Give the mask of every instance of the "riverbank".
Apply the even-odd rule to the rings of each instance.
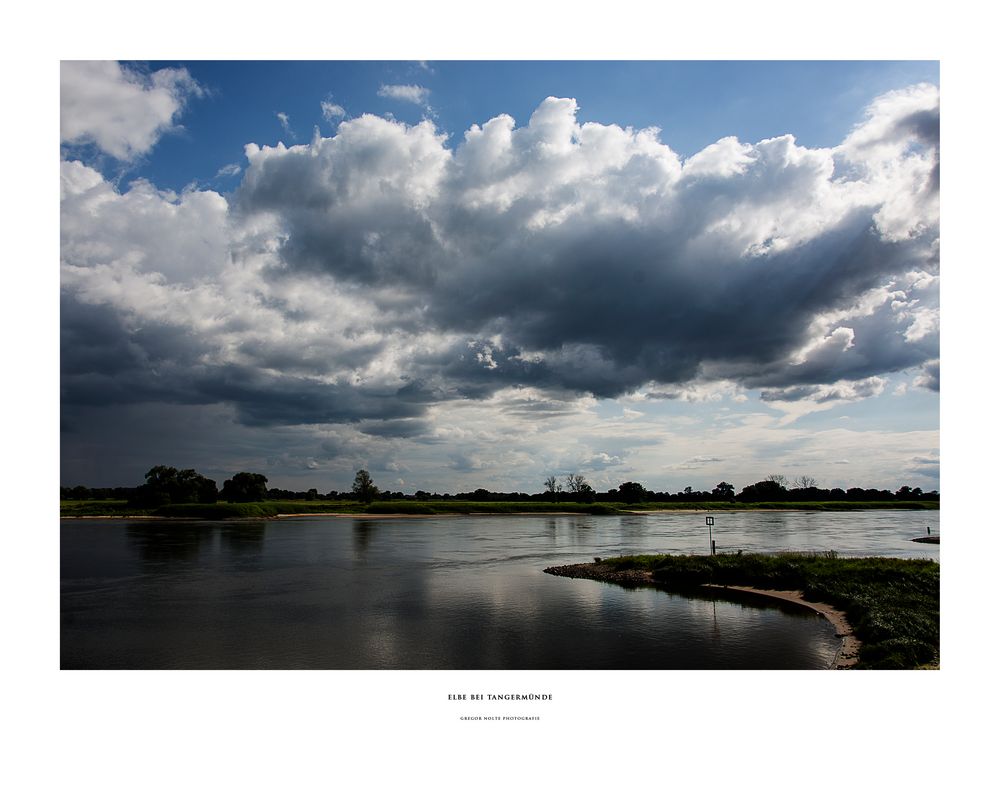
[[[816,555],[789,554],[765,555],[739,553],[715,556],[681,556],[647,555],[608,559],[590,564],[577,564],[546,568],[547,573],[563,577],[593,579],[632,587],[645,585],[676,591],[725,591],[748,592],[805,605],[828,617],[844,640],[836,666],[846,668],[903,669],[938,666],[939,662],[939,564],[925,559],[839,558],[834,554]]]
[[[629,504],[620,503],[463,501],[457,500],[423,501],[396,500],[376,501],[367,505],[351,500],[281,501],[266,500],[252,503],[173,504],[156,508],[136,508],[123,501],[60,501],[60,518],[120,518],[235,519],[264,519],[288,516],[398,516],[568,514],[618,516],[685,513],[690,514],[763,511],[832,511],[899,510],[937,510],[938,503],[891,502],[861,503],[847,501],[832,503],[695,503]]]

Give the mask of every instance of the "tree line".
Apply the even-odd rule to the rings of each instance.
[[[723,481],[711,490],[694,490],[690,485],[675,493],[651,490],[634,481],[624,482],[616,489],[598,493],[581,474],[571,473],[563,481],[554,475],[547,476],[542,483],[544,491],[535,494],[497,491],[484,488],[452,494],[417,491],[411,494],[379,490],[367,469],[357,470],[350,492],[333,490],[324,494],[313,488],[302,492],[268,487],[268,478],[261,473],[239,472],[225,480],[220,490],[215,481],[192,470],[158,465],[146,472],[144,483],[134,487],[90,488],[82,486],[61,487],[60,496],[62,500],[124,500],[136,508],[157,508],[165,505],[185,503],[256,502],[267,500],[354,500],[367,504],[375,500],[454,500],[489,502],[539,501],[604,502],[633,504],[646,502],[697,503],[712,502],[855,501],[922,500],[939,501],[939,493],[905,485],[894,491],[868,488],[821,488],[811,476],[800,476],[790,480],[779,474],[773,474],[736,492],[735,485]]]

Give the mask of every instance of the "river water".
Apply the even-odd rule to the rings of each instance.
[[[687,597],[651,588],[634,589],[544,574],[544,567],[633,553],[706,553],[709,545],[704,515],[670,513],[627,517],[545,516],[496,516],[376,519],[292,518],[261,522],[180,522],[108,520],[64,520],[61,525],[61,665],[68,669],[250,669],[811,669],[828,667],[840,647],[831,625],[813,612],[750,598],[740,600]],[[835,551],[844,556],[938,557],[938,546],[913,543],[910,539],[938,529],[938,512],[779,512],[715,513],[714,536],[721,551]]]

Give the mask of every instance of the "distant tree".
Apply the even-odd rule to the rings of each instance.
[[[379,495],[379,491],[377,487],[374,483],[368,471],[363,468],[357,471],[352,487],[352,492],[359,501],[366,504],[370,503]]]
[[[766,479],[767,482],[772,482],[777,484],[783,488],[787,488],[788,482],[784,474],[769,474]]]
[[[735,489],[733,485],[726,482],[720,482],[712,491],[713,497],[723,500],[732,500],[735,496]]]
[[[816,488],[818,486],[817,482],[812,476],[803,475],[793,479],[792,484],[793,488],[806,489]]]
[[[216,503],[219,493],[215,481],[208,479],[191,469],[186,469],[178,472],[176,482],[178,498],[171,501],[173,502]]]
[[[557,498],[558,494],[562,491],[562,485],[560,484],[555,476],[550,476],[544,480],[544,484],[546,488],[546,491],[552,495],[551,500],[554,502]]]
[[[146,472],[146,483],[138,487],[130,499],[131,504],[146,508],[152,508],[175,503],[213,503],[217,501],[219,494],[215,481],[201,475],[192,469],[179,470],[171,466],[157,465]]]
[[[575,500],[585,502],[592,502],[596,494],[595,490],[585,479],[582,475],[571,473],[567,478],[567,488]]]
[[[648,492],[640,483],[634,482],[625,482],[618,487],[618,499],[629,504],[641,502],[647,498]]]
[[[743,502],[766,502],[784,499],[787,491],[781,483],[772,479],[768,479],[743,488],[737,499]]]
[[[257,502],[266,498],[267,492],[267,484],[268,480],[263,474],[244,472],[238,472],[224,482],[222,490],[219,494],[220,498],[228,502]]]

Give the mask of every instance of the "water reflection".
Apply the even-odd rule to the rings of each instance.
[[[360,559],[364,557],[368,551],[375,533],[377,525],[376,520],[356,519],[353,522],[353,531],[354,553],[355,558]]]
[[[638,514],[634,515],[618,517],[620,530],[625,534],[632,536],[640,535],[645,531],[648,519],[646,515]]]
[[[583,539],[590,538],[593,534],[595,530],[595,521],[593,517],[587,516],[571,517],[567,518],[567,523],[572,535],[578,539]]]
[[[267,526],[266,522],[248,521],[238,523],[222,525],[219,530],[222,543],[232,556],[249,556],[260,555],[263,550]]]
[[[200,551],[211,541],[213,532],[209,526],[197,523],[186,523],[150,521],[128,522],[125,528],[126,539],[148,567],[163,568],[170,566],[172,562],[191,563],[197,562]]]

